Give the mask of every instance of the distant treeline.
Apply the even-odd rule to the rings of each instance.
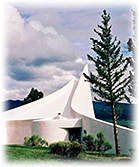
[[[134,105],[134,108],[130,105],[126,103],[117,103],[117,105],[122,105],[122,114],[119,118],[118,120],[134,120],[135,116],[136,112],[135,114],[136,108],[138,106]],[[112,116],[104,113],[104,112],[101,111],[101,109],[105,109],[106,111],[110,109],[110,107],[106,106],[106,104],[99,102],[93,101],[94,110],[96,118],[104,120],[108,119],[106,120],[111,120],[112,118]]]

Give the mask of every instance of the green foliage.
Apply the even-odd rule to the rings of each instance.
[[[135,148],[134,147],[130,147],[129,150],[132,156],[135,154]]]
[[[121,47],[120,46],[121,41],[117,41],[117,37],[116,36],[113,40],[113,36],[111,32],[112,25],[108,25],[111,18],[109,13],[108,15],[105,9],[102,15],[102,25],[98,25],[98,27],[100,31],[95,30],[94,28],[94,32],[98,35],[99,39],[89,38],[92,42],[92,47],[91,49],[97,54],[94,56],[87,55],[89,60],[92,61],[95,65],[97,73],[97,76],[90,72],[90,76],[89,76],[84,73],[86,80],[92,84],[91,90],[96,94],[95,100],[103,103],[110,107],[110,111],[105,111],[104,109],[100,110],[108,114],[112,115],[114,127],[115,142],[116,152],[119,156],[121,153],[119,138],[117,124],[117,118],[119,118],[121,114],[121,110],[120,108],[116,108],[116,102],[119,102],[125,98],[127,88],[131,81],[130,76],[125,76],[125,71],[126,73],[129,64],[129,60],[126,58],[124,58],[123,54],[120,54]]]
[[[56,142],[49,145],[51,146],[49,146],[51,151],[51,153],[60,155],[68,157],[69,155],[70,149],[69,149],[71,145],[71,142],[67,141],[69,142],[58,141],[60,142]]]
[[[40,147],[44,146],[48,146],[48,142],[43,139],[37,135],[33,135],[30,137],[24,137],[24,144],[27,146],[42,146]]]
[[[87,135],[86,133],[83,137],[83,142],[85,149],[89,151],[89,150],[94,151],[96,150],[96,141],[94,135],[90,134]]]
[[[65,142],[67,141],[58,141],[60,142],[56,142],[49,145],[51,146],[49,146],[51,151],[51,153],[56,154],[63,156],[70,157],[74,157],[79,156],[77,155],[81,152],[82,148],[82,145],[75,141],[72,142],[72,143],[69,141]]]
[[[90,38],[93,44],[92,48],[91,48],[97,55],[93,57],[89,55],[87,55],[89,60],[94,62],[96,67],[97,75],[92,74],[91,72],[89,77],[85,73],[84,75],[88,82],[89,82],[93,85],[91,89],[96,95],[95,100],[105,103],[111,107],[114,103],[115,106],[115,103],[124,99],[125,91],[126,88],[130,81],[130,80],[129,76],[125,78],[124,77],[125,72],[127,69],[129,63],[126,58],[123,57],[123,54],[120,54],[120,43],[122,42],[118,41],[116,44],[117,38],[116,36],[113,41],[112,39],[113,35],[111,34],[111,30],[112,26],[110,25],[109,27],[109,22],[111,18],[109,13],[108,15],[105,9],[102,15],[103,22],[102,20],[102,25],[98,25],[98,27],[101,31],[100,32],[94,29],[95,33],[100,37],[100,40],[94,39],[95,38]],[[112,111],[109,111],[108,114],[112,114]]]
[[[71,142],[75,141],[78,142],[78,140],[74,135],[70,135],[69,138],[70,143]]]
[[[70,156],[73,157],[77,157],[82,150],[82,144],[79,143],[75,141],[74,140],[71,144],[70,151]]]
[[[48,163],[53,162],[57,163],[64,164],[69,162],[70,163],[74,162],[75,165],[75,161],[79,163],[85,162],[102,161],[111,161],[116,157],[120,157],[113,153],[99,152],[94,152],[90,151],[82,152],[78,155],[78,157],[73,159],[71,158],[64,157],[56,154],[51,154],[50,151],[49,147],[36,147],[21,145],[5,145],[4,148],[5,156],[4,154],[3,160],[7,160],[5,161],[10,164],[12,161],[12,163],[15,162],[15,163],[19,162],[20,164],[23,163],[24,165],[32,162],[36,162],[41,165],[42,163],[46,164],[46,162]],[[130,158],[132,156],[126,155],[120,155],[123,157],[128,157]]]
[[[43,94],[44,96],[43,92],[39,91],[36,89],[32,88],[28,96],[25,98],[24,99],[22,103],[25,104],[35,101],[41,98],[43,98]]]
[[[83,141],[84,147],[85,147],[87,151],[107,151],[111,149],[112,148],[112,144],[109,144],[111,143],[107,140],[106,139],[105,135],[104,135],[103,131],[100,131],[97,135],[96,134],[97,138],[94,137],[94,135],[90,135],[89,133],[89,135],[85,134],[83,137]]]

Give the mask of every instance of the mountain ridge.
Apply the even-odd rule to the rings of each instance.
[[[2,102],[3,108],[3,112],[7,111],[14,108],[18,107],[22,105],[22,100],[16,100],[8,99],[10,100],[5,100],[7,101]]]

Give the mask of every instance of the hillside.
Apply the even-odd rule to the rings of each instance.
[[[105,111],[108,111],[110,107],[107,106],[106,107],[104,103],[93,101],[94,110],[96,118],[106,120],[112,120],[112,116],[104,113],[104,112],[101,111],[101,109],[105,109]],[[135,106],[134,108],[130,107],[132,106],[126,103],[118,103],[116,104],[124,106],[122,108],[122,114],[118,120],[134,120],[135,116],[135,107],[137,106],[133,105]]]
[[[4,106],[3,109],[3,111],[5,111],[18,107],[22,105],[22,101],[20,100],[6,100],[8,101],[4,101],[2,105]]]

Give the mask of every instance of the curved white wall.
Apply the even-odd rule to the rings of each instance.
[[[18,120],[16,121],[7,121],[6,124],[6,136],[7,140],[6,144],[23,144],[24,142],[24,137],[27,136],[31,136],[32,134],[32,130],[31,132],[32,126],[32,121],[34,120]]]
[[[81,119],[65,119],[65,120],[63,119],[59,120],[61,119],[48,120],[42,119],[44,120],[40,120],[34,121],[32,123],[32,134],[37,134],[41,137],[45,139],[49,144],[54,142],[61,141],[68,141],[69,139],[68,132],[69,131],[65,130],[69,128],[82,127],[82,123]]]

